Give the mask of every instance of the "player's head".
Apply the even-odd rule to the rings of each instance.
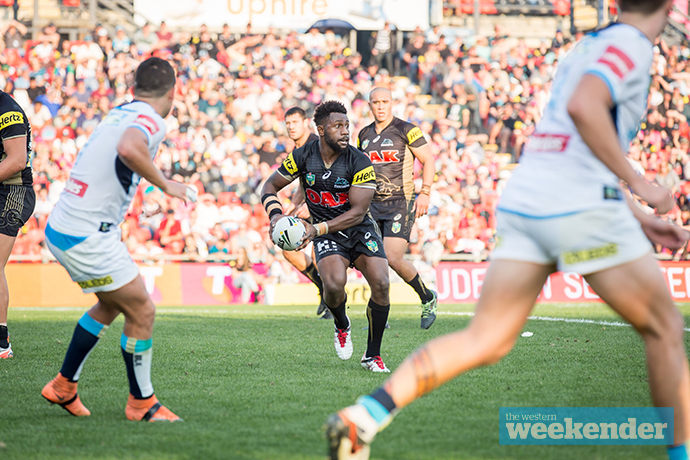
[[[376,87],[370,92],[369,103],[373,116],[378,123],[384,122],[392,117],[392,95],[389,89],[382,87]]]
[[[303,137],[308,130],[310,121],[307,117],[305,111],[299,107],[292,107],[285,112],[285,123],[288,135],[293,141],[296,141]]]
[[[314,121],[317,127],[319,136],[323,138],[326,144],[337,153],[341,153],[345,151],[349,143],[349,122],[345,106],[340,102],[331,100],[323,102],[316,107],[314,114]]]
[[[620,8],[621,12],[632,13],[639,13],[645,15],[651,15],[657,12],[663,8],[667,9],[666,16],[672,7],[672,0],[617,0],[618,7]]]
[[[151,102],[155,102],[158,107],[156,107],[157,112],[163,117],[167,116],[171,108],[174,95],[174,89],[176,81],[175,73],[169,62],[163,59],[155,57],[151,57],[140,64],[136,70],[134,92],[135,96],[139,99],[146,99]]]

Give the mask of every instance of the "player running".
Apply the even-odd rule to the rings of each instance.
[[[369,104],[375,121],[361,130],[358,136],[357,145],[372,161],[377,178],[377,189],[369,209],[383,234],[385,252],[390,266],[419,295],[422,306],[421,327],[428,330],[436,319],[437,299],[436,293],[426,287],[414,266],[404,258],[415,219],[425,215],[428,210],[430,189],[435,175],[435,166],[433,156],[421,130],[412,124],[392,116],[392,94],[387,88],[377,87],[371,91]],[[416,157],[423,165],[422,177],[423,181],[420,193],[414,200],[414,161]]]
[[[674,304],[647,238],[672,249],[684,245],[688,233],[640,210],[632,200],[627,201],[618,180],[624,181],[636,195],[665,214],[675,203],[668,189],[654,186],[635,173],[624,155],[646,111],[653,43],[664,27],[673,0],[619,0],[619,22],[583,39],[562,61],[552,88],[552,98],[542,120],[525,149],[522,164],[509,183],[500,203],[498,230],[499,241],[484,282],[476,313],[467,329],[435,339],[407,359],[381,388],[328,419],[327,426],[331,459],[368,458],[368,444],[401,408],[465,371],[497,362],[511,350],[548,276],[557,269],[582,274],[595,292],[634,327],[645,343],[651,393],[654,406],[674,408],[674,447],[669,448],[670,459],[688,459],[686,443],[690,437],[690,377],[683,339],[684,320]]]
[[[323,284],[318,271],[311,257],[303,251],[283,251],[284,258],[289,262],[304,275],[314,283],[318,290],[320,299],[320,304],[317,310],[317,315],[324,313],[321,319],[332,319],[332,316],[326,306],[323,296]],[[320,139],[309,128],[311,120],[306,116],[306,112],[301,107],[292,107],[285,112],[285,122],[289,137],[295,144],[295,148],[300,148],[308,142],[314,141]],[[304,196],[300,189],[293,196],[293,200],[294,207],[288,214],[303,218],[309,218],[309,213],[304,202]]]
[[[300,250],[313,240],[318,268],[324,284],[324,300],[334,317],[335,329],[334,343],[337,354],[344,361],[352,356],[351,324],[346,312],[346,286],[348,266],[355,266],[365,277],[371,288],[371,297],[367,307],[369,326],[367,349],[361,361],[363,367],[374,372],[389,372],[381,357],[381,343],[390,307],[388,268],[380,232],[368,211],[376,186],[376,177],[370,160],[358,150],[349,145],[349,123],[345,107],[337,101],[328,101],[318,105],[313,116],[319,135],[319,141],[310,142],[292,152],[268,179],[262,192],[262,202],[271,220],[271,229],[283,215],[283,210],[276,196],[277,192],[298,178],[305,193],[312,223],[305,222],[307,232]]]
[[[152,162],[166,131],[163,117],[168,116],[174,97],[175,74],[168,61],[153,57],[140,64],[135,74],[134,101],[111,110],[94,132],[78,156],[65,189],[50,216],[45,230],[47,246],[85,293],[95,293],[99,300],[78,322],[59,374],[42,389],[42,396],[76,416],[87,416],[91,413],[81,402],[77,392],[77,384],[86,359],[115,318],[122,312],[125,317],[124,330],[121,339],[121,348],[127,371],[130,393],[125,412],[128,420],[161,421],[182,421],[179,417],[158,402],[151,383],[152,335],[155,307],[148,294],[138,268],[131,258],[121,238],[120,224],[136,192],[137,186],[142,176],[172,197],[195,200],[195,193],[185,185],[165,178]]]
[[[35,206],[35,195],[32,185],[33,181],[30,160],[32,150],[31,127],[25,113],[16,101],[7,93],[0,91],[0,172],[0,230],[0,360],[13,357],[7,325],[8,316],[9,292],[4,271],[18,233],[32,214]]]

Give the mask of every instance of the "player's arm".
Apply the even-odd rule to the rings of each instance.
[[[665,221],[654,215],[644,212],[631,196],[626,193],[626,199],[635,217],[640,223],[645,234],[653,243],[662,245],[662,246],[672,250],[676,250],[682,248],[687,242],[690,237],[690,232],[677,225]]]
[[[580,81],[568,103],[567,110],[583,140],[597,158],[605,164],[610,170],[631,187],[632,191],[642,199],[656,208],[662,214],[671,210],[674,204],[673,197],[668,189],[654,185],[636,173],[628,161],[620,145],[615,125],[610,111],[613,107],[614,103],[607,83],[598,76],[590,74],[585,74]]]
[[[425,144],[420,147],[410,147],[411,151],[417,160],[419,160],[422,165],[422,186],[419,194],[415,202],[415,217],[418,218],[427,214],[428,210],[430,190],[433,183],[436,172],[434,159],[429,144]]]
[[[158,187],[165,193],[171,196],[186,200],[190,199],[187,195],[187,185],[174,181],[166,179],[163,174],[154,164],[149,151],[148,143],[148,139],[145,133],[139,128],[131,127],[124,132],[117,146],[118,155],[122,162],[130,169],[154,185]]]
[[[292,182],[294,178],[287,177],[281,174],[280,170],[276,170],[272,174],[265,182],[261,192],[261,200],[270,220],[270,233],[272,233],[275,224],[283,215],[283,209],[277,197],[277,193]]]
[[[7,156],[0,164],[0,182],[7,180],[26,168],[27,158],[27,144],[26,135],[15,137],[8,139],[2,139],[3,147]]]

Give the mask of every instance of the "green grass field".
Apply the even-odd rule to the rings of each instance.
[[[288,460],[325,458],[326,448],[321,427],[328,415],[381,385],[386,376],[365,372],[358,364],[366,343],[364,307],[352,307],[354,354],[350,361],[340,361],[334,353],[332,322],[315,319],[312,307],[229,307],[176,310],[159,307],[154,336],[153,385],[161,401],[186,420],[178,424],[149,424],[126,421],[124,411],[128,389],[119,343],[123,320],[116,321],[90,357],[80,380],[80,396],[93,415],[79,420],[40,398],[41,387],[58,372],[75,324],[83,310],[10,309],[10,327],[15,359],[0,361],[0,460],[60,459],[227,459]],[[484,459],[666,459],[664,447],[578,446],[499,446],[498,441],[498,409],[504,406],[650,406],[642,343],[631,328],[610,325],[530,320],[525,329],[535,336],[519,339],[515,349],[499,365],[470,372],[406,408],[377,439],[372,448],[372,459]],[[384,341],[383,354],[387,365],[394,370],[409,353],[431,338],[465,327],[471,306],[440,306],[438,322],[428,331],[420,330],[418,312],[410,307],[394,307]],[[535,315],[617,322],[617,317],[603,306],[547,305],[536,308]],[[690,306],[682,306],[686,318],[690,317]]]

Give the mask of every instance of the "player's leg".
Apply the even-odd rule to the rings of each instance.
[[[13,352],[9,341],[8,320],[9,292],[5,274],[5,268],[13,247],[16,238],[4,234],[0,234],[0,359],[10,358],[13,357]]]
[[[665,281],[652,254],[649,253],[640,259],[586,276],[587,281],[598,295],[624,318],[638,331],[645,343],[650,386],[653,403],[659,407],[674,407],[674,438],[676,446],[690,441],[690,374],[684,346],[684,322],[670,295]],[[685,450],[685,445],[677,448]]]
[[[510,351],[532,308],[549,274],[553,272],[554,267],[532,263],[498,259],[492,262],[487,272],[474,318],[466,329],[434,339],[407,358],[384,385],[370,395],[360,398],[357,403],[328,418],[327,429],[332,459],[348,458],[345,453],[358,449],[372,441],[377,432],[386,427],[395,413],[413,401],[462,373],[477,367],[494,364]],[[349,430],[356,424],[357,430]]]
[[[376,372],[389,372],[381,357],[381,344],[390,309],[388,266],[386,259],[382,257],[373,257],[365,255],[360,255],[355,262],[355,267],[364,275],[371,289],[371,296],[367,306],[366,312],[369,325],[368,332],[367,349],[362,358],[361,363],[364,368]]]
[[[421,328],[428,329],[432,325],[436,318],[436,307],[437,299],[436,295],[432,290],[428,289],[420,277],[414,265],[404,258],[408,245],[408,241],[402,237],[398,237],[384,236],[384,247],[388,263],[393,270],[409,285],[413,288],[418,295],[422,305]]]
[[[325,301],[323,299],[323,283],[318,270],[312,258],[303,251],[283,251],[284,258],[289,262],[299,271],[311,281],[317,287],[320,298],[320,303],[317,309],[317,316],[327,310]]]
[[[181,419],[159,403],[155,395],[151,380],[152,344],[152,332],[155,315],[155,307],[146,290],[143,279],[138,274],[133,281],[114,291],[97,293],[101,305],[107,308],[120,311],[124,314],[125,318],[124,330],[121,338],[122,355],[125,362],[129,381],[130,393],[126,409],[126,415],[129,420],[162,421],[181,421]]]
[[[319,271],[321,274],[324,286],[323,297],[334,319],[335,329],[334,346],[339,357],[344,360],[351,358],[353,349],[351,339],[351,325],[346,313],[346,304],[347,298],[345,290],[345,286],[347,281],[347,269],[350,263],[348,259],[342,255],[338,254],[334,250],[333,254],[320,258],[318,262]],[[334,245],[338,245],[332,240],[325,240]]]

